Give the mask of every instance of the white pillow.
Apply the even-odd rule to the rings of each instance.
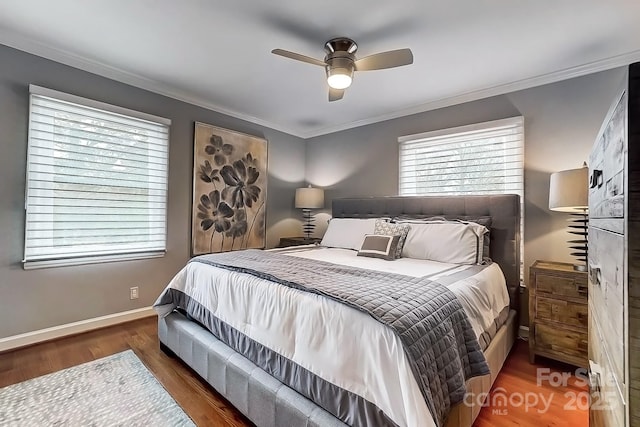
[[[480,264],[483,259],[483,238],[488,229],[481,225],[475,223],[437,222],[423,223],[411,222],[411,227],[409,231],[402,250],[402,256],[417,259],[423,259],[456,264]]]
[[[321,246],[360,250],[366,234],[374,234],[376,219],[332,218],[329,222],[328,227],[321,242]]]

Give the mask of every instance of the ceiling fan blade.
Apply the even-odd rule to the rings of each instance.
[[[295,60],[304,62],[315,65],[325,66],[325,62],[320,60],[303,55],[281,49],[273,49],[271,52],[274,54]]]
[[[355,70],[360,71],[378,70],[408,65],[413,63],[413,55],[410,49],[399,49],[397,50],[389,51],[371,55],[355,61]]]
[[[329,88],[329,100],[330,102],[339,100],[343,98],[345,90],[341,89],[337,89]]]

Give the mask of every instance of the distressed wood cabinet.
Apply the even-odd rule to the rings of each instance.
[[[590,427],[609,427],[640,426],[640,302],[640,63],[629,66],[619,94],[615,99],[599,133],[590,156],[589,223],[589,352],[591,401]]]
[[[587,273],[574,270],[572,264],[546,261],[537,261],[530,267],[529,296],[529,344],[530,360],[533,364],[536,355],[542,356],[565,362],[581,367],[588,367],[587,351],[588,343],[587,326],[588,322],[587,295],[588,297]]]

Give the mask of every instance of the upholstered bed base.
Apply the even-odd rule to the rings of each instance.
[[[159,340],[166,348],[174,353],[224,396],[241,412],[260,427],[303,426],[333,427],[346,425],[308,399],[278,381],[220,341],[208,331],[176,312],[159,320]],[[332,217],[365,218],[400,215],[461,217],[492,216],[491,239],[491,257],[503,270],[511,298],[511,308],[518,310],[520,271],[520,201],[518,195],[495,195],[491,196],[477,196],[389,197],[340,199],[333,201]],[[514,342],[518,325],[515,313],[512,309],[506,323],[499,330],[485,351],[492,375],[471,379],[466,387],[473,397],[489,391]],[[473,398],[474,407],[460,404],[451,411],[446,427],[471,427],[481,408]]]
[[[345,426],[345,424],[308,399],[280,382],[219,340],[210,332],[198,324],[189,320],[181,314],[175,311],[164,318],[159,318],[158,334],[161,343],[188,365],[229,401],[230,403],[259,427],[303,426],[312,427],[324,427]]]
[[[164,348],[175,354],[228,400],[235,407],[259,427],[299,426],[322,427],[345,426],[345,424],[308,399],[275,379],[247,359],[224,344],[208,331],[196,323],[188,320],[180,313],[174,312],[166,317],[159,319],[159,339]],[[491,371],[491,375],[468,380],[467,388],[472,394],[472,402],[477,404],[477,397],[489,391],[515,340],[517,327],[516,313],[512,309],[506,323],[500,329],[485,352]],[[480,405],[468,406],[461,403],[451,411],[446,427],[470,427],[481,409]]]

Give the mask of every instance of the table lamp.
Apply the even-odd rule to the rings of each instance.
[[[585,162],[582,168],[561,171],[552,174],[550,178],[549,203],[549,210],[569,213],[573,216],[570,220],[569,231],[570,234],[578,235],[577,239],[568,241],[570,249],[575,250],[570,254],[576,257],[582,264],[574,264],[574,269],[578,271],[586,271],[588,243],[588,168]]]
[[[314,188],[309,185],[308,187],[296,189],[295,198],[295,207],[302,209],[304,222],[303,226],[303,230],[306,239],[309,239],[315,227],[314,220],[314,214],[312,213],[312,209],[316,209],[324,207],[324,191],[320,188]]]

